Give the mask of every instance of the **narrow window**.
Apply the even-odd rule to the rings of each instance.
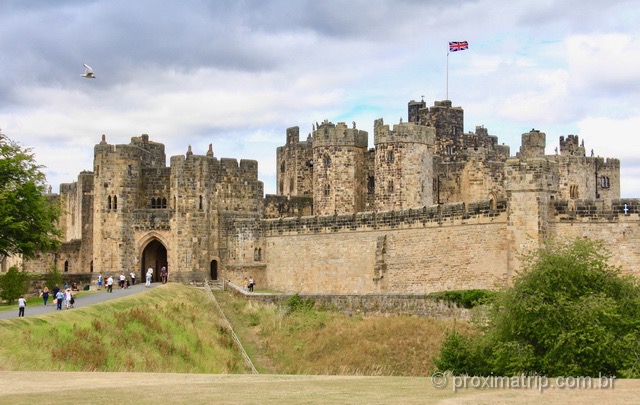
[[[128,176],[131,176],[132,174],[132,165],[128,165]]]
[[[114,196],[113,199],[113,209],[116,210],[117,210],[117,196]]]
[[[151,208],[154,209],[156,208],[156,199],[152,197],[151,200]]]
[[[388,185],[388,191],[389,193],[393,193],[394,191],[394,185],[393,180],[389,180]]]
[[[65,260],[64,267],[64,272],[68,272],[69,270],[69,264],[67,260]]]
[[[201,196],[199,196],[199,210],[202,210],[203,208],[203,197]]]
[[[388,151],[387,154],[387,161],[390,163],[394,162],[394,152],[392,151]]]
[[[329,196],[331,191],[330,189],[330,185],[328,184],[327,183],[324,187],[323,193],[325,197],[327,197]]]
[[[163,198],[162,201],[162,208],[167,208],[167,202],[166,198]]]
[[[325,155],[323,159],[323,163],[325,168],[327,168],[331,166],[331,158],[327,155]]]
[[[290,194],[294,194],[294,178],[292,177],[290,178],[290,182],[289,186],[290,184],[289,191],[290,189]]]
[[[112,205],[111,196],[108,196],[107,201],[107,209],[110,210],[111,210]]]
[[[368,179],[368,183],[367,185],[369,194],[373,194],[375,191],[375,180],[374,176],[369,176]]]

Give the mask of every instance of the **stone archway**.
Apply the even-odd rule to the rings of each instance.
[[[160,275],[160,270],[163,266],[168,268],[167,248],[157,239],[152,239],[145,247],[142,252],[140,266],[140,279],[143,283],[146,278],[147,268],[152,267],[154,271],[153,274],[153,281],[156,282],[161,280]]]

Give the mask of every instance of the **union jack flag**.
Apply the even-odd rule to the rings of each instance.
[[[449,51],[451,52],[455,52],[465,50],[469,49],[468,48],[468,43],[469,42],[465,41],[456,42],[449,42]]]

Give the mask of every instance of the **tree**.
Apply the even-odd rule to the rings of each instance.
[[[41,170],[42,166],[36,164],[34,157],[29,148],[23,148],[0,132],[0,255],[22,254],[26,258],[33,258],[37,253],[56,250],[60,244],[58,238],[61,234],[56,226],[60,213],[59,205],[45,196],[45,176]]]
[[[7,300],[10,304],[28,291],[28,274],[21,272],[13,265],[4,275],[0,276],[0,298]]]
[[[609,255],[602,243],[584,239],[577,239],[569,243],[549,241],[539,250],[524,257],[525,270],[515,278],[513,286],[497,294],[491,302],[486,323],[481,334],[463,339],[455,334],[450,335],[445,342],[440,357],[436,363],[440,369],[462,370],[463,373],[484,375],[491,373],[499,375],[534,374],[553,376],[565,375],[584,376],[612,375],[637,377],[640,373],[640,288],[636,279],[630,276],[621,277],[617,268],[606,263]],[[462,356],[452,356],[452,349],[461,348],[465,351]]]

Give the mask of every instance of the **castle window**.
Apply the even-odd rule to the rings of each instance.
[[[95,174],[97,176],[99,176],[99,169],[100,169],[99,165],[96,165],[96,169]]]
[[[107,209],[110,210],[111,210],[112,204],[111,196],[108,196],[107,201]]]
[[[90,272],[92,273],[94,272],[93,261],[91,261],[90,264]]]
[[[579,198],[578,190],[578,186],[574,185],[572,186],[570,186],[570,197],[571,199],[575,199]]]
[[[162,201],[162,208],[167,208],[167,202],[166,198],[163,198]]]
[[[285,167],[286,169],[285,162],[283,161],[280,166],[280,172],[283,173],[285,172]]]
[[[389,193],[393,193],[394,191],[394,185],[393,180],[389,180],[388,185],[388,191]]]
[[[327,155],[325,155],[323,159],[323,163],[325,168],[327,168],[331,166],[331,158]]]
[[[157,207],[156,204],[156,199],[152,197],[151,200],[151,208],[154,209]]]
[[[66,260],[65,259],[64,266],[64,272],[68,272],[69,270],[69,262]]]
[[[388,151],[387,154],[387,162],[391,163],[394,162],[394,152],[392,151]]]
[[[605,176],[602,176],[601,179],[601,188],[610,188],[610,185],[609,178]]]
[[[262,259],[262,252],[261,248],[258,248],[258,261],[261,261]]]
[[[369,194],[373,194],[375,191],[375,180],[374,176],[369,176],[368,179],[367,185]]]
[[[132,174],[132,165],[128,165],[128,175],[131,176]]]
[[[279,194],[282,195],[284,194],[283,189],[283,181],[280,181],[279,186]]]
[[[329,183],[328,185],[327,183],[324,187],[323,191],[323,195],[326,197],[330,196],[330,192],[331,192]]]
[[[289,188],[290,194],[294,194],[294,179],[292,176],[290,179],[290,185],[289,183],[290,187]]]
[[[117,210],[117,196],[114,196],[113,199],[113,209],[116,210]]]
[[[202,210],[203,208],[203,197],[201,196],[199,196],[199,210]]]

